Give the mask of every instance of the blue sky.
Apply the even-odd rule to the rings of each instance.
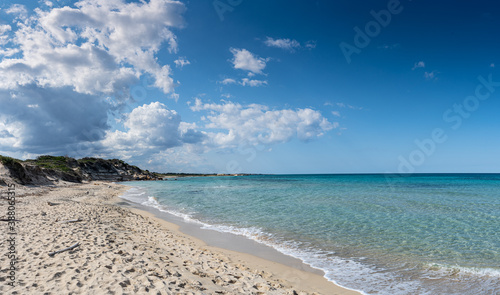
[[[79,158],[87,156],[118,157],[145,168],[161,172],[347,173],[499,172],[500,158],[495,155],[500,147],[499,127],[500,91],[499,56],[500,11],[497,2],[415,1],[165,1],[86,0],[82,1],[2,1],[0,7],[0,154],[23,158],[32,158],[42,154],[67,155]]]

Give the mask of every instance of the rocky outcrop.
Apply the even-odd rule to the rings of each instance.
[[[78,160],[67,157],[56,157],[46,156],[40,157],[35,160],[22,161],[15,159],[0,156],[0,185],[5,184],[8,179],[24,185],[49,185],[61,181],[80,183],[84,181],[100,180],[109,181],[148,180],[157,180],[158,178],[156,174],[146,171],[117,159],[108,160],[95,158],[86,158]]]
[[[144,171],[137,167],[128,164],[120,160],[114,159],[110,160],[98,159],[93,159],[96,161],[83,161],[79,163],[79,169],[86,180],[102,180],[117,181],[140,180],[155,180],[157,179],[154,174],[148,171]]]

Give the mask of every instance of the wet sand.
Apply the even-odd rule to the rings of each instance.
[[[16,223],[16,244],[17,260],[14,287],[10,285],[8,266],[11,260],[5,255],[0,256],[0,293],[5,294],[244,294],[360,294],[340,287],[328,281],[319,274],[298,263],[294,267],[248,254],[217,247],[179,231],[179,226],[156,217],[153,213],[134,208],[117,197],[126,191],[129,187],[103,182],[95,182],[81,185],[62,184],[56,187],[16,187]],[[1,223],[2,244],[0,250],[7,252],[7,223]],[[69,247],[79,242],[74,249],[50,256],[49,253]],[[5,219],[7,204],[6,199],[2,200],[0,216]],[[6,191],[8,187],[2,186],[1,190]]]

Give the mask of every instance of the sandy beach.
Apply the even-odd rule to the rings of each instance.
[[[5,294],[360,294],[337,286],[318,275],[246,254],[209,246],[200,240],[180,232],[176,225],[157,218],[145,211],[120,207],[116,204],[121,201],[118,196],[127,190],[126,186],[104,182],[93,182],[84,184],[63,184],[56,187],[16,187],[14,191],[16,196],[15,215],[18,220],[15,224],[14,235],[9,232],[7,222],[1,222],[0,264],[2,268],[0,275],[0,293]],[[9,247],[7,240],[15,236],[16,267],[14,277],[10,277],[9,265],[12,261],[7,254]],[[1,218],[7,218],[6,186],[2,186]],[[76,248],[49,256],[51,253],[77,244]]]

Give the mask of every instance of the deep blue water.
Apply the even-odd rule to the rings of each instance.
[[[327,278],[341,285],[371,294],[500,294],[500,174],[417,174],[405,177],[378,174],[374,175],[271,175],[257,176],[180,178],[176,181],[136,182],[123,183],[134,187],[125,198],[175,214],[193,222],[198,222],[208,229],[236,233],[273,247],[284,253],[301,259],[312,266],[324,270]]]

